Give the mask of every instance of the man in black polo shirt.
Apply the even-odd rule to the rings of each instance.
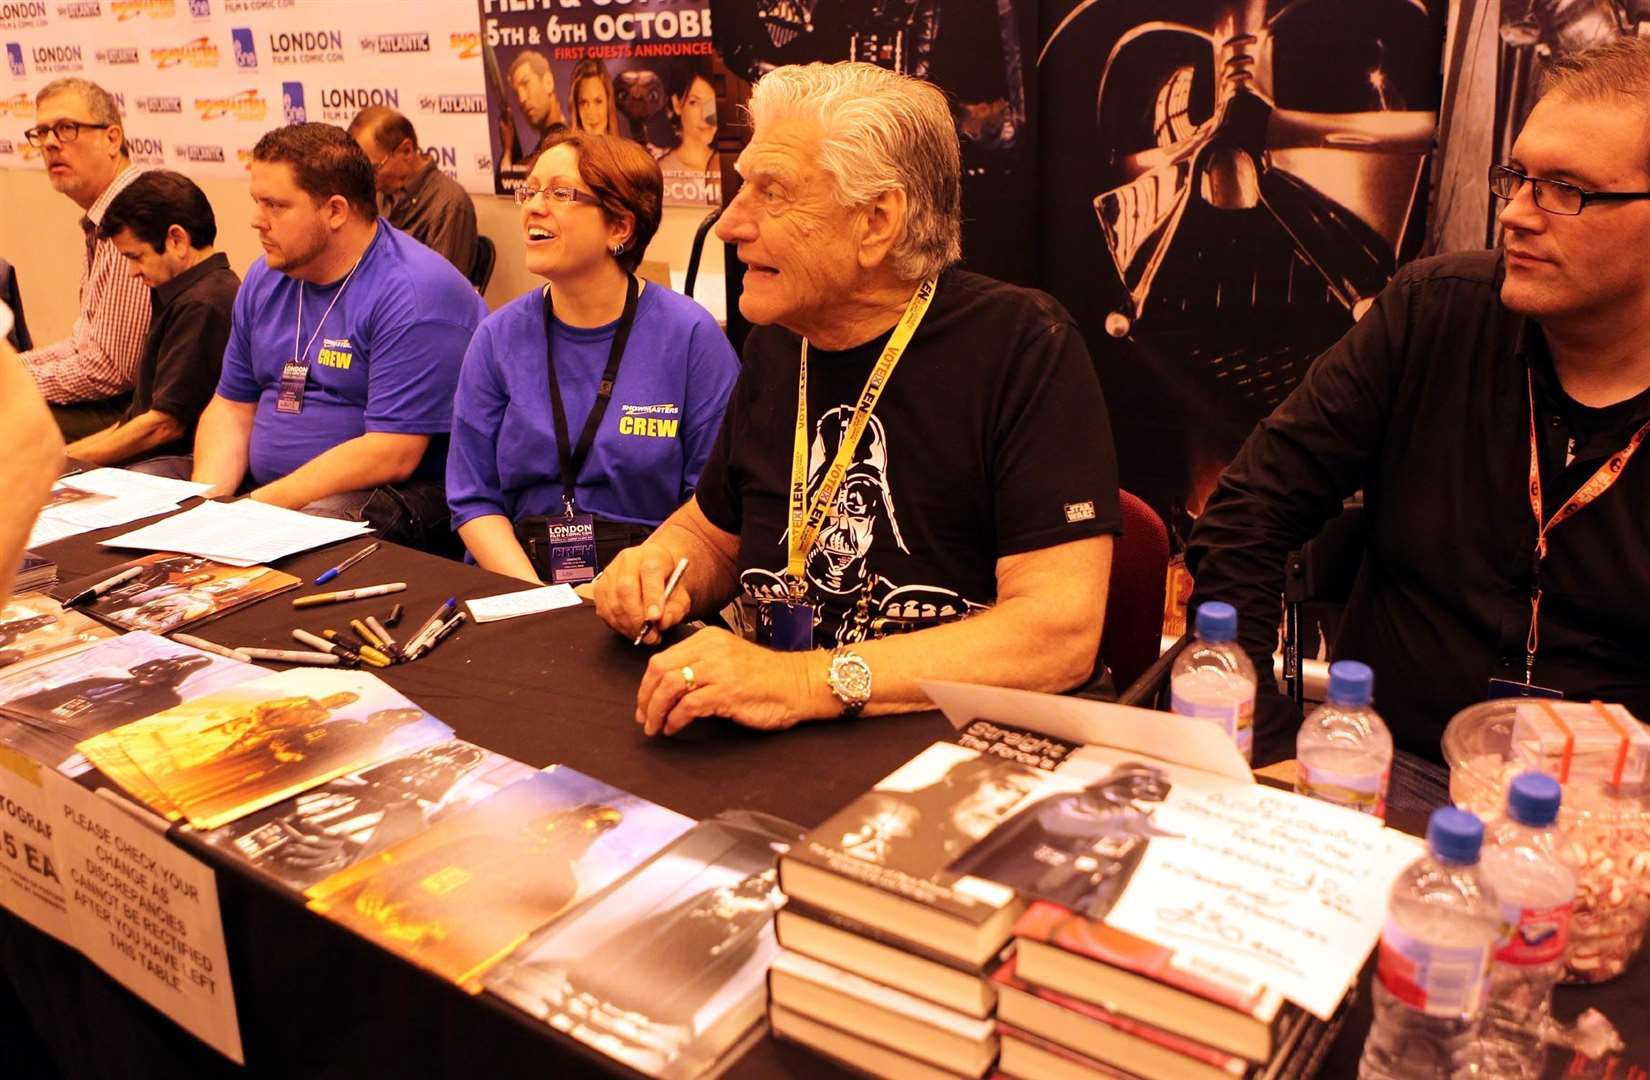
[[[152,316],[130,406],[118,422],[68,445],[68,455],[94,464],[113,465],[164,454],[187,454],[191,450],[196,423],[215,390],[230,329],[231,312],[239,281],[224,254],[213,252],[216,230],[214,213],[203,192],[191,180],[175,172],[151,171],[131,182],[104,212],[98,235],[110,241],[125,259],[130,273],[151,287]]]
[[[1491,191],[1502,201],[1503,249],[1423,259],[1405,268],[1347,335],[1316,362],[1299,388],[1253,433],[1222,478],[1191,538],[1187,558],[1197,580],[1192,602],[1226,599],[1241,611],[1240,639],[1259,668],[1272,670],[1285,554],[1318,532],[1352,491],[1365,491],[1370,543],[1335,646],[1336,656],[1366,660],[1377,671],[1377,704],[1404,750],[1438,759],[1442,730],[1455,712],[1489,696],[1556,690],[1568,697],[1619,702],[1650,720],[1650,452],[1640,445],[1650,426],[1650,39],[1629,37],[1555,64],[1546,95],[1531,113],[1507,162],[1490,170]],[[1295,724],[1270,679],[1263,679],[1255,761],[1291,756]]]

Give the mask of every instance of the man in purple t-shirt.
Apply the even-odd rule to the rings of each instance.
[[[391,540],[437,543],[449,531],[442,486],[454,386],[469,336],[488,310],[466,281],[447,261],[378,218],[371,165],[354,140],[336,126],[308,122],[270,131],[255,146],[250,171],[253,218],[265,255],[252,266],[235,302],[233,325],[216,394],[199,422],[192,479],[211,484],[216,495],[248,490],[250,498],[307,512],[367,521]]]

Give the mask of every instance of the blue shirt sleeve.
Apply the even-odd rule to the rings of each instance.
[[[680,501],[685,503],[695,490],[723,420],[724,413],[739,374],[739,360],[725,334],[709,314],[701,309],[691,332],[689,345],[686,414],[687,425],[683,439],[683,471]]]
[[[446,469],[446,491],[454,531],[469,521],[486,515],[510,516],[501,487],[497,456],[499,434],[509,395],[501,377],[494,353],[492,326],[489,322],[478,328],[464,357],[453,402],[452,430]]]
[[[256,403],[260,399],[261,389],[252,367],[252,351],[250,345],[250,335],[253,319],[251,294],[254,290],[253,278],[258,268],[254,267],[238,291],[232,311],[231,329],[223,357],[222,367],[216,393],[227,400],[243,403]]]
[[[364,428],[368,432],[411,434],[446,434],[451,425],[453,398],[459,370],[476,323],[458,323],[445,318],[419,318],[411,311],[392,313],[382,325],[373,328]]]

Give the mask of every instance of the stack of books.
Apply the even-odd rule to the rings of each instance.
[[[13,593],[25,593],[45,590],[57,582],[58,575],[57,564],[51,559],[31,551],[26,550],[12,586]]]
[[[1172,951],[1045,901],[1037,901],[1016,921],[1014,958],[996,971],[1002,1074],[1022,1078],[1085,1078],[1127,1075],[1149,1080],[1292,1080],[1312,1075],[1338,1028],[1338,1020],[1327,1024],[1284,1000],[1278,992],[1232,973],[1215,972],[1179,962]]]
[[[992,979],[1025,906],[1012,889],[945,869],[1004,819],[1049,774],[952,744],[937,742],[823,824],[779,860],[779,877],[788,903],[776,916],[777,938],[783,950],[770,971],[770,1021],[775,1033],[880,1076],[981,1078],[996,1060],[998,1043],[993,1017],[1000,985]]]

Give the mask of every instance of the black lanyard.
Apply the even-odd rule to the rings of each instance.
[[[591,411],[585,423],[576,447],[570,447],[567,422],[553,355],[554,325],[553,303],[550,288],[545,288],[543,305],[546,340],[546,361],[561,477],[564,489],[564,513],[570,516],[574,513],[576,477],[591,449],[601,422],[609,403],[626,344],[634,322],[639,288],[637,279],[631,274],[628,283],[624,309],[614,333],[611,349]]]

